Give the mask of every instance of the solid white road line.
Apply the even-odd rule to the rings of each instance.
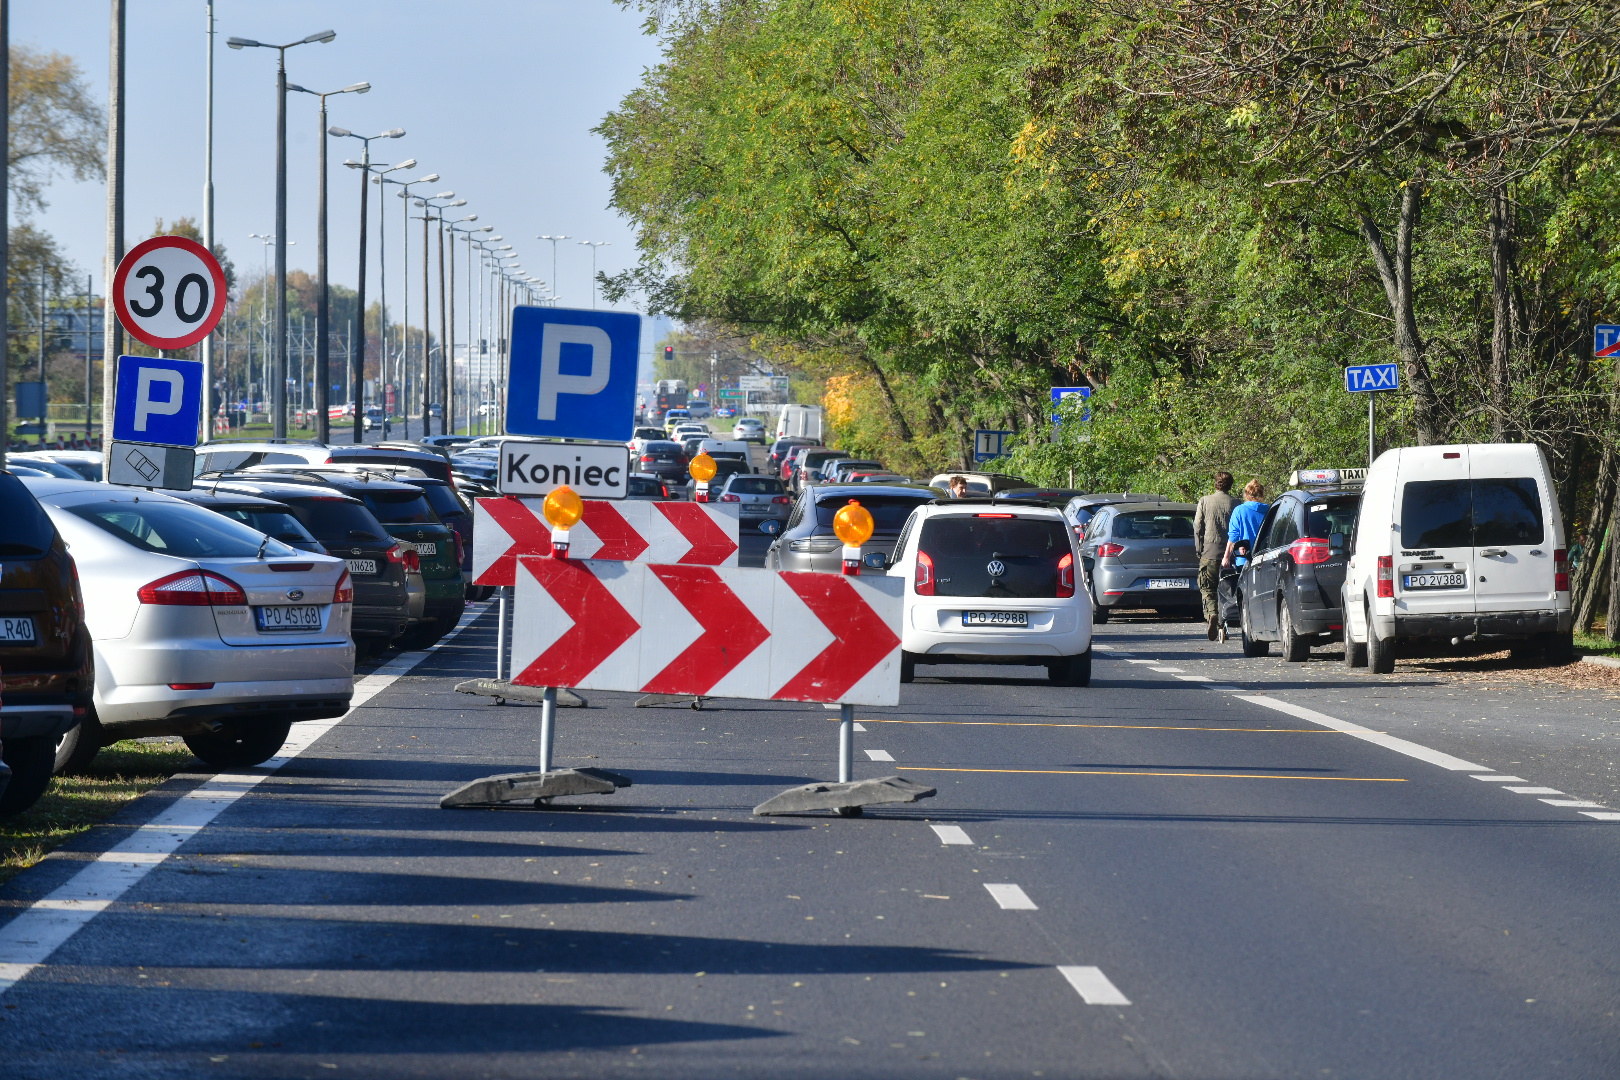
[[[1033,902],[1019,885],[1008,883],[985,883],[985,887],[1003,910],[1038,910],[1037,905]]]
[[[1561,790],[1543,786],[1509,786],[1503,789],[1517,794],[1542,795],[1560,795],[1564,794]]]
[[[937,835],[943,845],[970,845],[974,843],[962,827],[954,825],[941,825],[935,824],[930,827]]]
[[[1212,682],[1211,677],[1200,675],[1189,675],[1183,674],[1174,676],[1179,680],[1197,682]]]
[[[1132,664],[1143,665],[1156,665],[1161,662],[1157,660],[1141,659],[1129,659],[1125,662]]]
[[[1477,780],[1491,782],[1518,783],[1528,783],[1525,779],[1520,777],[1508,775],[1477,775],[1472,778]]]
[[[1278,711],[1332,730],[1336,730],[1365,741],[1452,771],[1484,772],[1485,767],[1382,732],[1378,732],[1310,709],[1271,697],[1250,694],[1241,696],[1237,699]]]
[[[301,753],[332,728],[459,633],[486,609],[487,605],[470,606],[458,625],[428,650],[405,653],[355,681],[350,712],[343,717],[294,724],[281,752],[250,772],[219,773],[178,800],[77,873],[57,889],[0,928],[0,996],[44,961],[58,948],[232,804]]]
[[[1597,820],[1606,821],[1620,821],[1620,812],[1604,811],[1580,811],[1581,814]]]
[[[879,749],[866,749],[865,752],[871,761],[886,761],[891,762],[895,760],[889,752]]]
[[[1132,1004],[1102,972],[1100,968],[1093,966],[1060,966],[1058,970],[1082,998],[1086,1004],[1124,1006]]]
[[[1553,806],[1575,808],[1608,809],[1604,804],[1588,800],[1574,799],[1556,799],[1542,798],[1537,801]]]
[[[1183,672],[1187,669],[1165,666],[1153,666],[1149,670],[1162,673],[1178,673]]]

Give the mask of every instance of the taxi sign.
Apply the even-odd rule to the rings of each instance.
[[[1352,486],[1364,483],[1368,470],[1364,468],[1329,468],[1325,469],[1303,469],[1293,471],[1289,477],[1289,487],[1324,486]]]

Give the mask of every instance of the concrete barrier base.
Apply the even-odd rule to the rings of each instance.
[[[694,710],[702,710],[704,699],[700,696],[668,694],[647,694],[635,701],[635,708],[642,708],[659,705],[672,704],[686,705]]]
[[[441,798],[440,808],[467,808],[492,807],[515,802],[532,802],[538,805],[553,798],[591,794],[612,794],[618,789],[632,786],[631,778],[598,768],[579,768],[526,773],[500,774],[479,779],[468,783]]]
[[[489,679],[471,679],[457,684],[454,689],[460,693],[494,698],[497,705],[509,700],[539,703],[543,701],[545,688],[515,684],[508,681]],[[572,691],[561,687],[557,691],[557,707],[587,708],[586,700]]]
[[[861,816],[863,806],[886,804],[911,803],[937,794],[937,790],[899,776],[890,776],[844,783],[818,782],[787,790],[755,807],[753,813],[759,816],[829,810],[840,816]]]

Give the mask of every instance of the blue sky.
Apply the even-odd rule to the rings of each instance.
[[[328,28],[338,32],[333,43],[302,45],[288,52],[289,80],[322,92],[369,80],[371,93],[328,98],[329,122],[367,135],[404,126],[407,137],[373,143],[374,158],[389,162],[415,157],[421,167],[403,176],[442,174],[435,190],[454,190],[480,218],[517,247],[525,272],[552,281],[551,245],[535,236],[560,232],[572,238],[558,246],[556,284],[563,306],[590,306],[590,254],[576,239],[609,241],[598,255],[599,268],[612,274],[635,262],[632,232],[611,209],[602,142],[589,131],[658,60],[657,41],[641,34],[640,15],[605,0],[475,0],[452,6],[408,0],[279,1],[218,0],[216,11],[215,150],[216,234],[243,273],[254,274],[263,264],[261,245],[247,235],[274,231],[275,52],[224,48],[228,35],[284,43]],[[129,6],[127,236],[130,244],[148,235],[156,218],[201,217],[206,28],[203,0],[131,0]],[[12,42],[75,57],[99,100],[107,99],[108,5],[104,0],[12,0]],[[289,266],[314,271],[318,99],[296,93],[289,96]],[[83,271],[100,274],[104,233],[104,186],[59,179],[48,191],[49,207],[38,219]],[[339,163],[359,154],[359,141],[332,140],[330,181],[331,280],[352,287],[356,278],[358,176]],[[390,307],[397,305],[400,200],[389,195]],[[368,292],[374,298],[377,280],[374,198]]]

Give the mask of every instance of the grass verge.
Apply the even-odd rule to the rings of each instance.
[[[113,815],[130,801],[162,783],[194,757],[181,742],[145,742],[129,740],[102,749],[84,775],[56,777],[38,802],[25,812],[0,824],[0,884],[41,860],[51,850]]]
[[[1611,656],[1620,656],[1620,643],[1608,639],[1602,630],[1595,629],[1589,633],[1577,632],[1574,636],[1574,642],[1577,654],[1582,654]]]

